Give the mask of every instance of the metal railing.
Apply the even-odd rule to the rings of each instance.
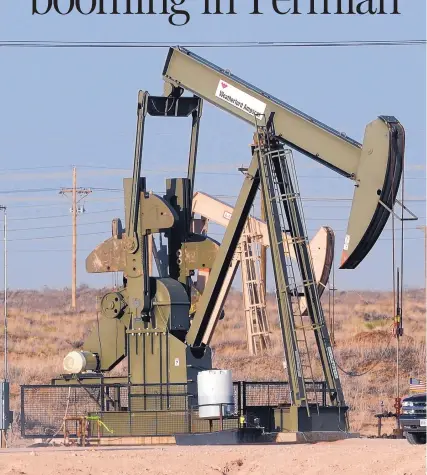
[[[242,408],[257,406],[265,406],[272,407],[291,404],[291,399],[290,388],[288,382],[249,382],[242,382]],[[327,387],[324,381],[318,382],[306,381],[306,387],[308,403],[316,404],[316,393],[321,395],[321,405],[326,406]]]

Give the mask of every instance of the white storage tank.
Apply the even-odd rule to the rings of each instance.
[[[83,351],[72,351],[64,358],[63,362],[63,366],[64,370],[68,373],[75,374],[79,374],[85,371],[93,371],[97,369],[98,361],[96,355],[89,352]]]
[[[231,416],[234,412],[234,394],[232,378],[232,374],[230,370],[207,370],[198,373],[197,379],[198,395],[199,417],[207,419],[216,419],[220,418],[222,406],[222,417]]]

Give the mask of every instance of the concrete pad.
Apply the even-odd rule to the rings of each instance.
[[[125,437],[117,438],[113,437],[109,438],[109,437],[102,438],[99,445],[104,446],[123,446],[150,445],[171,445],[175,444],[175,437],[169,436],[159,436],[157,437]]]
[[[330,442],[352,438],[360,438],[360,433],[355,433],[336,431],[332,432],[293,432],[272,434],[275,443],[307,443],[326,442]]]
[[[329,442],[360,437],[360,433],[348,433],[339,431],[333,432],[287,432],[264,434],[259,436],[256,440],[253,438],[236,438],[236,431],[224,431],[223,433],[219,432],[202,434],[186,434],[178,436],[179,440],[178,445],[227,445],[264,444],[270,445],[279,444],[301,444],[306,443]],[[92,447],[102,446],[106,447],[131,446],[154,446],[177,445],[176,437],[172,436],[159,436],[157,437],[106,437],[90,445]],[[195,439],[190,442],[182,440],[187,439]]]

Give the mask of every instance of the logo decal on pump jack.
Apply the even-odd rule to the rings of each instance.
[[[215,96],[220,99],[248,114],[253,116],[262,115],[265,113],[266,108],[266,104],[257,99],[256,98],[237,88],[223,80],[219,80]],[[227,92],[223,91],[227,88]]]

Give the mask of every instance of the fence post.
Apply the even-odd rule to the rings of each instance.
[[[21,433],[21,437],[25,437],[25,412],[24,407],[25,397],[24,393],[25,389],[25,386],[21,386],[21,404],[20,413]]]
[[[102,414],[105,410],[105,395],[104,393],[105,387],[102,381],[100,385],[101,399],[101,412]]]
[[[192,433],[192,409],[191,405],[188,409],[187,407],[188,426],[188,432],[191,433]]]
[[[323,381],[322,384],[322,402],[323,406],[326,406],[326,382]]]
[[[241,408],[242,404],[241,397],[242,399],[241,390],[241,382],[239,382],[237,388],[237,411],[239,418],[241,415]]]

